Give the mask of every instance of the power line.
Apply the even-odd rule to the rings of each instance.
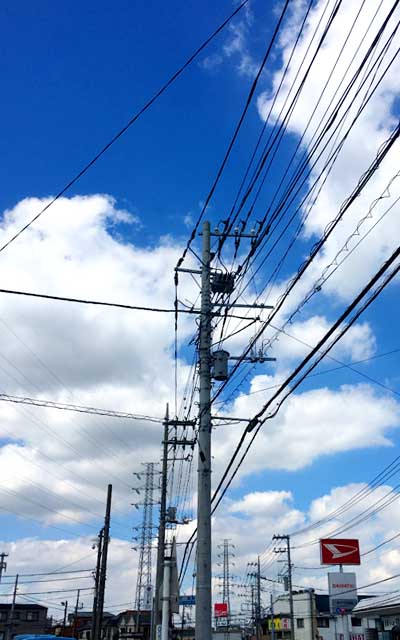
[[[271,229],[271,223],[277,216],[279,212],[281,212],[279,217],[282,218],[289,205],[293,203],[295,197],[300,191],[311,171],[315,167],[317,162],[338,128],[343,126],[344,120],[347,116],[351,105],[347,109],[323,149],[308,171],[299,188],[288,204],[287,203],[288,198],[305,169],[306,164],[310,164],[310,159],[314,154],[321,141],[323,136],[328,132],[338,114],[340,106],[343,104],[344,99],[349,92],[350,87],[354,84],[362,68],[366,63],[371,53],[376,46],[393,12],[394,6],[389,13],[370,47],[367,54],[364,58],[363,62],[359,69],[353,77],[342,97],[335,109],[334,114],[330,116],[329,123],[325,125],[324,130],[319,136],[317,142],[315,143],[312,151],[309,150],[303,154],[304,158],[302,168],[298,169],[296,175],[292,178],[291,183],[287,188],[285,193],[282,197],[280,202],[274,212],[269,223],[253,247],[248,257],[243,264],[237,269],[238,275],[250,258],[255,249],[261,242],[264,244],[276,229],[279,223],[279,220]],[[257,270],[258,271],[287,229],[299,209],[314,189],[321,176],[325,176],[323,181],[325,182],[342,147],[351,129],[385,75],[392,64],[399,51],[397,51],[383,73],[381,77],[368,97],[364,99],[362,105],[358,110],[357,114],[348,130],[334,153],[332,151],[331,156],[325,164],[324,169],[320,172],[320,176],[314,183],[308,193],[302,200],[300,207],[296,207],[296,209],[285,228],[269,252],[263,256],[263,260]],[[310,209],[306,214],[289,246],[292,246],[309,214]],[[357,91],[357,95],[365,83],[368,76],[371,74],[372,70],[370,70]],[[397,25],[388,40],[389,45],[392,40],[397,30],[399,25]],[[267,215],[271,208],[271,204],[261,223],[262,227],[265,223]],[[384,49],[379,56],[380,60],[378,67],[383,59],[382,54],[388,45],[387,43]],[[246,272],[248,267],[246,267],[241,276]],[[258,253],[262,250],[260,246]],[[378,65],[378,60],[374,65]],[[248,287],[249,283],[247,283],[246,288]],[[316,198],[313,204],[315,204]]]
[[[93,568],[89,568],[87,569],[82,569],[67,571],[58,571],[56,570],[52,572],[30,573],[23,573],[17,574],[21,577],[40,577],[44,576],[63,575],[92,572]],[[15,573],[14,575],[7,574],[7,575],[3,577],[3,581],[8,578],[14,578],[16,577]],[[88,556],[72,563],[73,564],[87,558]]]
[[[339,326],[345,321],[352,311],[398,258],[400,254],[400,247],[398,247],[391,256],[382,266],[369,282],[342,314],[315,347],[289,376],[280,388],[268,401],[249,423],[248,427],[243,434],[220,481],[214,494],[215,498],[243,444],[247,433],[257,427],[246,449],[214,507],[213,512],[217,508],[243,462],[251,446],[265,421],[276,416],[282,405],[287,399],[349,329],[352,325],[391,281],[400,269],[400,265],[394,268],[360,309],[347,323],[342,330],[329,345],[323,354],[319,351],[321,347],[336,331]],[[273,402],[311,359],[317,352],[321,353],[318,357],[280,400],[275,409],[269,414],[263,417],[263,415]]]
[[[139,110],[127,123],[123,128],[119,130],[103,148],[62,188],[52,200],[0,248],[0,253],[12,243],[75,184],[79,181],[79,180],[106,152],[154,103],[184,71],[239,12],[247,4],[249,0],[244,0],[228,17],[194,52],[186,61],[167,81]]]
[[[71,577],[57,578],[53,578],[42,580],[26,580],[18,581],[18,584],[27,584],[46,583],[55,582],[72,581],[86,579],[93,579],[92,573],[90,570],[90,575],[75,576]],[[1,585],[12,584],[3,579]],[[6,578],[11,578],[7,574]]]
[[[0,393],[0,401],[18,404],[25,404],[34,406],[69,411],[94,415],[98,415],[117,418],[126,419],[145,421],[157,423],[162,423],[164,419],[155,417],[112,410],[98,408],[87,406],[77,405],[66,403],[59,403],[54,401],[37,398],[33,398],[25,396],[16,396]]]
[[[176,314],[174,313],[194,314],[198,315],[198,311],[190,309],[178,309],[177,312],[175,308],[160,308],[109,302],[83,299],[78,298],[61,296],[46,294],[22,291],[6,289],[1,288],[0,293],[10,294],[20,296],[24,296],[52,300],[57,301],[77,303],[80,304],[101,306],[131,310],[161,313],[167,313]]]
[[[271,38],[260,66],[253,81],[243,109],[219,169],[209,192],[205,200],[201,211],[184,250],[182,255],[176,264],[178,268],[182,265],[192,242],[195,238],[201,221],[215,191],[229,158],[231,152],[239,133],[253,98],[258,82],[266,64],[286,13],[290,0],[286,0]]]
[[[76,589],[63,589],[59,590],[52,590],[40,592],[31,592],[20,594],[18,593],[19,596],[42,595],[48,595],[54,593],[65,593],[72,592],[76,593]],[[84,588],[80,588],[80,591],[92,591],[94,587],[82,587]],[[1,594],[3,598],[4,597],[8,597],[14,595],[11,593],[7,593],[5,594]]]
[[[291,279],[282,295],[278,301],[268,319],[263,325],[243,353],[241,358],[234,366],[229,379],[232,380],[232,375],[236,372],[242,361],[250,352],[256,342],[264,332],[271,321],[278,313],[291,292],[314,260],[318,253],[325,244],[349,208],[358,197],[366,186],[372,177],[379,168],[382,161],[387,155],[400,135],[400,124],[399,122],[389,137],[380,148],[374,160],[368,169],[361,177],[355,188],[351,194],[343,203],[337,215],[326,228],[324,233],[311,249],[309,256],[306,261],[302,264],[295,276]],[[228,383],[225,381],[214,395],[213,401],[220,395]]]
[[[361,364],[392,355],[400,352],[400,348],[389,351],[375,355],[355,361],[351,361],[347,363],[344,363],[339,366],[330,368],[323,371],[316,372],[308,376],[308,378],[316,377],[338,371],[351,366]],[[277,388],[283,383],[283,378],[282,381],[276,384],[266,387],[252,391],[247,392],[247,395],[252,395],[260,393],[271,390]],[[387,387],[388,391],[392,391],[392,388]],[[359,374],[361,372],[351,369]]]

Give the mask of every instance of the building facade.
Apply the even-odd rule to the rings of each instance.
[[[11,603],[0,604],[0,640],[5,640],[9,628],[11,637],[21,634],[34,634],[47,633],[50,625],[47,615],[48,608],[37,604],[15,604],[14,611],[10,620],[11,610]]]
[[[316,595],[313,589],[293,592],[294,626],[294,634],[295,640],[374,640],[365,638],[363,621],[357,612],[353,611],[351,615],[331,615],[328,595]],[[276,600],[274,606],[274,640],[291,640],[291,626],[289,600],[287,595],[282,595]],[[267,640],[271,640],[272,617],[270,614],[263,622],[263,635]],[[375,640],[389,640],[385,638]]]

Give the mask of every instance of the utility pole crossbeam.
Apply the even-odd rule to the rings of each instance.
[[[198,454],[198,488],[197,527],[197,560],[196,583],[196,623],[195,634],[196,640],[211,640],[212,636],[211,552],[211,320],[212,316],[211,301],[211,282],[210,223],[206,220],[203,225],[202,238],[201,297],[199,357],[200,387],[199,411]]]
[[[290,536],[286,534],[287,535],[274,535],[272,540],[281,540],[286,542],[286,548],[275,548],[274,551],[276,553],[287,553],[288,573],[288,583],[289,605],[290,611],[291,633],[291,640],[295,640],[294,617],[293,588],[292,590],[292,570],[291,555],[290,540]]]
[[[4,552],[0,554],[0,584],[1,582],[3,571],[6,571],[7,567],[7,563],[5,562],[5,558],[9,555]]]

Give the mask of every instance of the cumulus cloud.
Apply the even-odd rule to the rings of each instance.
[[[397,142],[374,177],[345,215],[342,221],[307,273],[300,287],[310,287],[328,265],[332,264],[332,276],[322,288],[319,298],[326,296],[336,301],[349,301],[396,246],[396,224],[395,209],[384,215],[386,207],[396,202],[400,187],[399,181],[396,177],[387,191],[387,186],[396,174],[393,163],[399,149]],[[382,2],[378,9],[374,0],[370,0],[361,7],[358,2],[348,2],[342,5],[330,28],[287,123],[288,130],[298,138],[302,137],[301,153],[309,154],[320,123],[327,121],[332,99],[337,100],[355,73],[381,24],[391,8],[390,2]],[[398,57],[386,74],[351,131],[331,172],[325,171],[323,188],[315,204],[316,189],[304,204],[303,211],[305,218],[303,239],[310,239],[320,236],[338,212],[342,203],[351,193],[397,122],[396,112],[397,80],[400,68]],[[288,105],[299,87],[303,73],[315,52],[328,20],[329,12],[324,13],[324,2],[318,2],[310,13],[305,28],[272,112],[272,120],[282,120],[280,113],[286,99]],[[277,90],[305,9],[303,2],[297,2],[293,18],[282,33],[280,43],[282,64],[273,76],[272,89],[258,96],[259,115],[264,119],[272,106],[272,94]],[[352,89],[338,111],[338,120],[349,107],[349,114],[344,118],[341,134],[345,132],[352,122],[365,97],[365,86],[358,96]],[[387,38],[398,21],[399,13],[396,9],[375,52],[374,61],[379,60]],[[332,148],[330,143],[311,171],[307,185],[313,185],[326,161],[328,151]],[[384,65],[388,64],[398,47],[400,37],[397,33],[388,47]],[[351,251],[369,229],[371,233],[355,251]],[[388,198],[376,203],[375,199],[382,195]],[[297,74],[304,57],[304,64],[298,78]],[[335,269],[344,257],[345,261],[339,268]],[[383,68],[377,74],[378,79]]]
[[[29,518],[73,532],[77,528],[87,536],[67,546],[63,541],[21,540],[3,548],[12,550],[13,562],[35,567],[45,552],[52,567],[59,562],[73,562],[81,556],[103,520],[105,484],[114,484],[114,518],[125,517],[130,508],[132,475],[141,460],[158,460],[161,435],[160,426],[145,422],[111,421],[95,417],[5,404],[1,405],[0,435],[2,440],[0,473],[2,508],[21,517]],[[63,402],[77,402],[160,416],[173,395],[171,372],[173,335],[171,317],[124,312],[5,297],[0,298],[0,330],[4,336],[0,366],[1,389],[5,392],[50,398]],[[43,292],[166,307],[172,306],[170,274],[181,249],[168,239],[149,249],[125,244],[119,235],[119,224],[138,224],[126,211],[121,211],[109,196],[62,199],[56,209],[17,241],[3,256],[3,286]],[[268,423],[246,464],[245,473],[269,469],[297,470],[319,457],[361,447],[390,446],[390,430],[398,425],[398,405],[390,398],[375,393],[369,386],[355,385],[336,390],[318,389],[293,396],[273,423]],[[266,533],[300,527],[308,516],[294,506],[295,494],[257,491],[228,504],[214,520],[215,537],[232,537],[240,550],[240,567],[252,557],[256,543],[262,546]],[[110,578],[110,602],[130,602],[135,576],[135,558],[122,534],[127,528],[123,521],[113,535],[114,555],[119,556]],[[236,444],[237,432],[230,427],[217,427],[214,435],[215,481]],[[30,198],[6,213],[1,232],[4,239],[23,224],[44,202]],[[367,323],[357,327],[351,340],[342,346],[341,355],[357,356],[374,347],[374,338]],[[328,321],[321,316],[292,327],[296,335],[315,342]],[[265,399],[265,394],[242,395],[232,404],[234,415],[252,415]],[[252,379],[251,391],[276,383],[285,365],[272,376],[260,375]],[[181,320],[181,339],[191,334],[193,328],[189,320]],[[182,361],[179,386],[182,390],[188,368]],[[245,520],[254,525],[255,537],[249,540]],[[191,286],[183,284],[183,295],[194,298]],[[23,543],[32,553],[31,565],[22,551]],[[280,344],[282,363],[291,359]],[[68,233],[68,220],[75,232]],[[339,422],[343,427],[340,431],[334,428]]]
[[[381,446],[391,446],[390,431],[399,426],[400,406],[392,397],[378,394],[370,385],[344,385],[337,389],[321,388],[294,394],[284,403],[280,411],[273,420],[265,422],[241,470],[241,477],[256,470],[267,469],[295,470],[303,468],[322,456],[333,455],[344,451]],[[274,389],[268,390],[277,381],[271,376],[261,376],[253,379],[249,394],[242,393],[234,402],[230,409],[231,415],[242,416],[254,415],[263,405]],[[216,430],[216,442],[220,443],[224,464],[230,451],[234,449],[239,436],[227,428],[219,427]],[[265,393],[252,393],[265,387]]]
[[[171,314],[152,314],[19,298],[2,297],[0,301],[0,330],[2,337],[0,360],[0,386],[3,393],[32,396],[163,417],[167,400],[173,397],[172,369],[173,319]],[[115,483],[115,507],[129,511],[131,476],[143,460],[158,460],[161,435],[161,425],[140,421],[116,420],[2,403],[0,433],[2,438],[1,459],[3,506],[51,522],[55,520],[91,519],[89,504],[92,499],[103,501],[107,481]],[[165,308],[172,308],[172,273],[180,248],[168,239],[154,247],[127,246],[120,236],[120,224],[138,225],[137,218],[117,206],[109,195],[62,198],[2,256],[2,285],[7,288]],[[5,213],[0,230],[1,241],[8,238],[49,201],[30,197]],[[190,319],[181,318],[179,338],[183,339],[193,330]],[[193,289],[188,279],[182,283],[182,296],[192,299]],[[182,388],[189,369],[181,362],[178,384]],[[133,460],[132,449],[138,452]]]
[[[260,554],[262,570],[267,577],[275,579],[283,566],[275,561],[280,558],[272,552],[271,539],[274,534],[299,531],[327,516],[362,492],[365,497],[323,525],[292,537],[292,558],[294,565],[294,584],[327,591],[326,569],[319,570],[319,552],[318,539],[344,525],[383,498],[393,487],[389,485],[380,486],[368,494],[366,483],[352,483],[344,486],[336,486],[326,494],[318,496],[301,510],[295,507],[297,492],[261,490],[247,493],[237,500],[228,500],[221,505],[213,519],[214,596],[218,594],[218,582],[220,545],[226,537],[233,546],[236,582],[240,584],[247,581],[248,563],[253,563]],[[17,572],[21,574],[20,593],[26,594],[55,589],[73,589],[93,586],[90,578],[65,582],[52,582],[45,586],[26,583],[25,573],[94,568],[96,551],[92,547],[94,537],[89,535],[70,540],[24,538],[12,543],[2,541],[1,546],[8,555],[8,577],[3,580],[3,593],[11,593],[12,577]],[[137,555],[132,551],[130,543],[120,538],[116,529],[112,536],[109,552],[109,567],[106,591],[106,609],[115,612],[132,606],[137,566]],[[399,531],[400,524],[397,503],[393,503],[368,520],[352,528],[347,534],[360,539],[362,554]],[[363,585],[399,573],[400,560],[395,541],[381,547],[378,552],[364,557],[361,566],[357,568],[358,584]],[[61,607],[54,602],[54,595],[32,596],[47,604],[56,619],[62,616]],[[81,594],[85,609],[90,609],[92,601],[92,592],[86,588]],[[196,523],[192,523],[189,527],[179,528],[179,541],[185,540]],[[191,591],[192,577],[190,569],[182,591]],[[240,611],[240,600],[233,598],[233,609]],[[279,593],[283,587],[276,583],[274,592]],[[396,582],[392,581],[391,588],[396,588]],[[66,597],[65,593],[59,595],[60,600]],[[375,593],[373,588],[364,591]]]

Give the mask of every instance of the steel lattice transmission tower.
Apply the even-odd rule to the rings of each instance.
[[[153,590],[152,585],[152,559],[153,537],[155,526],[153,523],[153,506],[158,504],[158,500],[154,501],[154,491],[159,489],[158,482],[154,479],[159,476],[159,472],[155,468],[155,463],[143,463],[145,468],[145,480],[144,487],[133,488],[138,493],[144,491],[144,495],[143,502],[134,504],[135,508],[143,507],[143,516],[141,525],[134,527],[137,533],[133,538],[138,544],[139,557],[135,601],[135,608],[137,612],[137,628],[139,625],[139,612],[144,611],[151,610]],[[135,474],[140,480],[143,474]]]
[[[222,552],[218,554],[218,557],[224,560],[219,564],[223,566],[223,573],[221,577],[220,588],[220,594],[222,598],[222,602],[227,604],[228,610],[228,616],[226,621],[229,626],[231,612],[230,603],[230,599],[233,594],[234,582],[234,577],[231,572],[231,568],[235,563],[231,560],[235,555],[232,550],[235,546],[230,543],[230,539],[224,539],[222,544],[218,545],[218,548],[222,549]]]

